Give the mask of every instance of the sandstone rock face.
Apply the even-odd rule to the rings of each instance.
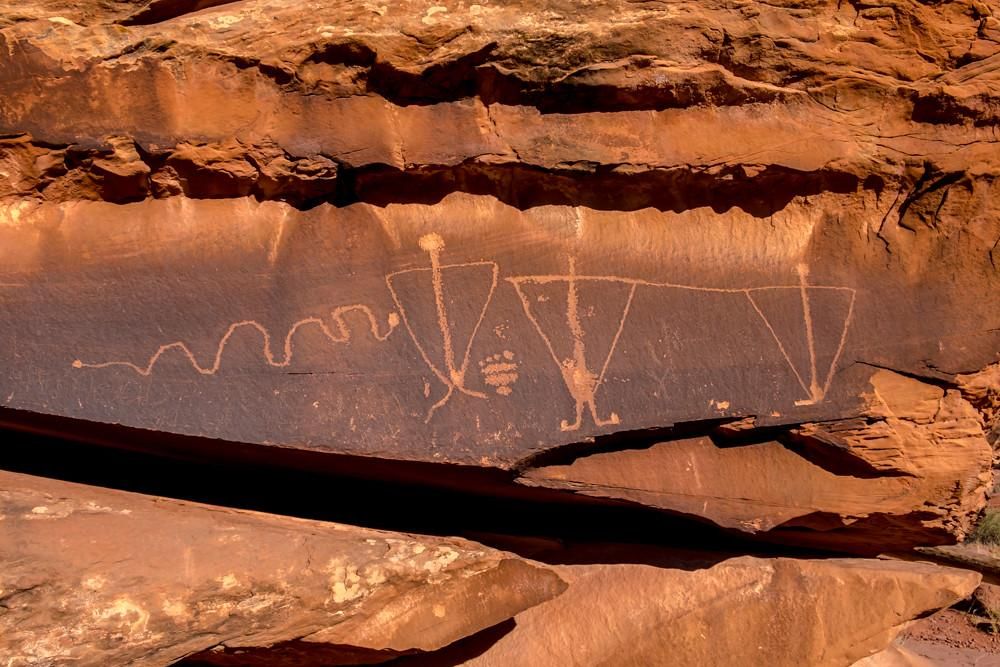
[[[557,2],[441,6],[285,1],[268,2],[114,4],[28,2],[3,12],[0,113],[3,148],[3,334],[12,341],[0,394],[7,408],[186,434],[355,454],[509,467],[532,455],[606,433],[755,415],[759,426],[859,417],[877,365],[947,383],[996,361],[998,349],[996,139],[988,123],[996,102],[997,21],[976,2],[949,3],[946,20],[914,1],[887,9],[816,3],[806,7],[691,3],[672,6]]]
[[[976,590],[973,596],[976,601],[983,609],[988,616],[995,616],[1000,614],[1000,586],[983,582]]]
[[[432,651],[501,622],[531,606],[556,596],[567,586],[553,570],[468,541],[398,534],[186,503],[0,472],[0,653],[9,667],[69,665],[170,665],[183,657],[205,651],[216,664],[241,664],[240,655],[256,647],[276,647],[276,655],[304,653],[327,664],[383,662],[408,653]]]
[[[188,655],[199,664],[227,665],[377,664],[421,652],[435,655],[513,617],[514,623],[467,660],[469,665],[709,665],[847,665],[888,645],[905,621],[968,596],[981,580],[975,573],[926,564],[867,560],[813,560],[736,558],[707,569],[688,571],[639,565],[546,566],[467,541],[391,533],[187,503],[9,473],[0,473],[0,643],[9,666],[169,665]]]
[[[882,650],[912,617],[963,598],[977,585],[978,574],[923,564],[857,560],[800,561],[795,560],[739,558],[702,571],[687,572],[638,566],[571,566],[560,569],[560,575],[571,583],[565,594],[516,616],[517,626],[482,655],[466,664],[485,667],[519,664],[555,665],[760,665],[817,666],[847,665]]]
[[[670,512],[775,543],[868,554],[955,542],[965,536],[991,490],[1000,424],[1000,26],[996,8],[978,0],[865,2],[680,0],[673,2],[530,0],[380,3],[342,0],[28,0],[0,5],[0,342],[0,426],[204,460],[224,454],[355,475],[450,485],[574,507],[604,505],[662,519]],[[0,473],[0,641],[9,665],[167,664],[185,657],[212,665],[349,664],[440,658],[484,664],[851,664],[884,649],[902,622],[968,594],[975,577],[931,566],[865,561],[736,560],[688,571],[628,563],[555,567],[458,539],[393,534],[146,498]],[[681,532],[644,538],[654,546],[686,540]]]
[[[949,3],[945,19],[914,1],[883,8],[706,3],[672,5],[520,3],[425,7],[420,3],[244,2],[65,3],[25,2],[0,14],[0,133],[1,332],[8,341],[0,390],[7,423],[41,414],[243,442],[279,444],[344,454],[512,468],[561,447],[616,432],[753,416],[754,424],[865,441],[864,428],[845,437],[841,420],[869,419],[873,378],[883,367],[952,387],[997,359],[999,334],[996,170],[996,19],[976,2]],[[969,458],[969,466],[942,465],[966,497],[925,499],[946,507],[947,532],[959,536],[979,501],[985,467],[949,439],[947,459]],[[868,514],[862,504],[813,508],[841,516]],[[832,458],[865,456],[831,445]]]
[[[988,472],[994,454],[983,431],[983,418],[957,390],[945,390],[883,370],[872,375],[867,413],[860,419],[833,423],[801,425],[785,442],[772,441],[729,447],[723,437],[717,443],[707,437],[661,443],[646,449],[617,451],[578,458],[568,465],[544,466],[523,472],[522,483],[627,500],[708,519],[722,526],[754,533],[771,531],[770,538],[877,553],[937,541],[946,542],[969,531],[971,518],[983,503],[991,477]],[[839,474],[826,469],[834,451],[841,452]]]
[[[878,653],[858,661],[851,667],[936,667],[934,663],[902,646],[894,645]]]

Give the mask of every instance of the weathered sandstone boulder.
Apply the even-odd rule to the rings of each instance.
[[[0,6],[0,341],[0,425],[59,432],[134,447],[153,442],[121,428],[331,454],[332,466],[361,457],[511,470],[521,481],[649,505],[772,538],[842,549],[875,551],[959,540],[983,505],[1000,419],[1000,154],[995,126],[1000,117],[1000,21],[981,0],[930,5],[908,0],[877,7],[826,0],[778,3],[688,0],[672,3],[529,1],[466,3],[221,0],[28,0]]]
[[[0,471],[0,654],[6,667],[169,665],[183,657],[204,652],[217,664],[241,664],[255,648],[270,647],[270,660],[295,658],[297,654],[328,665],[384,662],[404,654],[432,651],[497,624],[560,593],[567,586],[553,570],[466,540],[413,536],[180,502]]]
[[[39,415],[334,453],[509,468],[601,435],[711,420],[754,418],[755,427],[781,427],[789,439],[844,429],[845,420],[870,420],[872,379],[885,368],[948,390],[997,359],[1000,340],[996,111],[1000,23],[976,0],[933,7],[910,1],[875,8],[830,2],[796,4],[519,2],[449,5],[271,0],[76,3],[34,0],[0,10],[0,316],[3,421],[18,424]],[[957,537],[980,500],[981,446],[968,458],[964,438],[947,438],[944,464],[934,488],[874,491],[904,497],[889,514],[907,513],[921,493]],[[847,518],[869,513],[858,499],[811,509]],[[865,441],[864,424],[833,439]],[[877,417],[875,428],[899,428],[893,417]],[[848,446],[827,457],[864,458]],[[957,494],[938,496],[948,474]]]
[[[984,617],[995,620],[1000,618],[1000,585],[984,582],[974,592],[973,597]]]
[[[722,526],[752,533],[769,532],[769,538],[875,553],[921,544],[944,543],[966,533],[989,488],[993,451],[983,431],[982,415],[956,390],[937,387],[881,369],[872,376],[867,409],[863,418],[817,424],[803,424],[780,440],[730,444],[722,434],[654,444],[646,449],[622,450],[580,457],[567,465],[550,465],[523,471],[521,483],[569,490],[583,494],[623,499],[707,519]]]
[[[413,536],[189,503],[9,473],[0,473],[0,650],[10,667],[134,665],[169,665],[187,655],[193,665],[407,664],[410,659],[460,656],[471,665],[791,665],[844,666],[886,647],[905,621],[960,600],[974,590],[980,579],[975,573],[921,563],[867,560],[813,560],[738,558],[693,571],[638,565],[547,566],[463,540]]]
[[[566,592],[551,601],[518,614],[515,628],[467,665],[481,667],[514,665],[563,666],[622,666],[669,665],[678,667],[715,665],[845,667],[884,648],[912,617],[950,604],[968,595],[980,578],[977,574],[925,564],[867,560],[764,560],[747,557],[727,561],[709,569],[689,572],[637,565],[571,566],[559,568],[560,576],[570,583]]]
[[[938,667],[933,662],[903,646],[893,644],[884,650],[856,662],[852,667]]]

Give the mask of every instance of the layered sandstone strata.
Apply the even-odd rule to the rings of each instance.
[[[126,665],[165,666],[187,657],[201,665],[374,664],[433,654],[472,665],[708,665],[846,665],[884,648],[907,621],[968,596],[980,582],[978,574],[926,564],[865,560],[731,559],[709,568],[689,571],[640,565],[548,566],[464,540],[408,535],[189,503],[9,473],[0,473],[0,645],[9,667]]]
[[[465,540],[408,535],[181,502],[9,473],[0,473],[0,605],[0,651],[11,667],[42,665],[167,665],[204,650],[219,660],[263,647],[272,647],[272,656],[294,658],[297,652],[324,664],[382,662],[411,653],[432,651],[502,622],[529,607],[557,596],[567,586],[555,571]]]
[[[957,389],[945,389],[880,369],[872,378],[867,413],[861,418],[836,422],[803,424],[778,440],[730,441],[724,428],[709,436],[659,443],[645,449],[625,449],[579,457],[567,465],[549,465],[525,470],[520,481],[527,485],[563,489],[594,496],[622,499],[703,518],[722,526],[786,541],[876,553],[952,540],[955,534],[965,535],[988,490],[993,451],[983,430],[983,417]]]
[[[1000,151],[1000,21],[984,2],[673,2],[514,0],[473,3],[361,2],[341,0],[30,0],[0,7],[0,341],[0,425],[201,460],[231,456],[320,469],[549,501],[650,508],[779,543],[869,554],[959,541],[985,504],[1000,425]],[[19,478],[0,542],[5,570],[25,577],[0,619],[19,629],[0,638],[37,663],[51,650],[86,659],[114,645],[124,660],[266,661],[323,649],[329,661],[383,658],[474,645],[481,660],[597,664],[613,655],[649,665],[668,648],[624,640],[639,628],[676,627],[694,662],[734,649],[701,626],[705,610],[788,642],[795,633],[759,618],[798,614],[809,595],[823,613],[795,647],[761,639],[761,660],[848,664],[887,644],[886,629],[965,594],[967,579],[944,570],[887,564],[744,560],[693,572],[609,564],[556,569],[464,542],[383,534],[115,496],[88,509],[81,488],[27,507],[25,499],[58,483]],[[394,560],[390,540],[409,540],[427,554],[451,548],[476,574],[406,565],[342,609],[317,563],[349,558],[342,593]],[[613,578],[655,591],[629,627],[598,633],[576,617],[575,596],[617,618],[631,598],[606,593]],[[137,550],[119,580],[95,588],[86,567],[63,549],[77,539],[81,550]],[[479,600],[465,618],[432,616],[448,587]],[[213,567],[179,584],[184,560],[178,525]],[[259,577],[297,602],[271,608],[243,580]],[[219,518],[259,550],[216,549]],[[138,580],[171,597],[120,601]],[[417,619],[381,625],[367,601]],[[182,623],[163,610],[176,602],[202,611]],[[82,541],[87,521],[110,537],[103,547]],[[566,627],[563,634],[540,639],[536,617]],[[127,541],[138,525],[163,552]],[[717,608],[696,593],[734,588]],[[43,615],[55,611],[73,631],[60,636]],[[880,591],[858,608],[844,602],[860,590]],[[866,629],[836,625],[857,611]],[[118,502],[143,520],[102,510]],[[646,538],[686,546],[682,533]],[[49,570],[16,570],[27,556]]]

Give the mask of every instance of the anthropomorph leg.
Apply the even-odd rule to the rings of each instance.
[[[587,407],[596,425],[601,426],[619,424],[619,418],[614,412],[606,419],[599,418],[596,410],[595,395],[599,385],[598,376],[587,367],[585,352],[584,332],[579,317],[579,298],[576,278],[575,257],[569,259],[569,271],[567,279],[567,323],[573,339],[573,357],[562,361],[561,368],[564,381],[575,402],[575,421],[571,424],[564,419],[561,423],[561,430],[570,431],[580,429],[584,407]]]
[[[444,397],[431,407],[425,421],[429,421],[436,410],[448,402],[455,390],[473,397],[486,398],[484,393],[468,389],[464,385],[465,366],[459,367],[456,363],[452,331],[445,300],[443,282],[443,267],[441,263],[441,253],[444,247],[444,242],[440,235],[433,233],[421,236],[418,243],[420,248],[428,252],[431,265],[431,279],[438,325],[442,338],[445,374],[441,378],[447,386],[447,391]]]
[[[805,332],[809,354],[810,368],[809,376],[810,380],[808,389],[810,396],[808,401],[800,401],[799,404],[812,404],[822,401],[825,393],[818,381],[814,330],[808,290],[808,280],[809,266],[801,263],[797,268],[800,284],[800,295],[804,318]]]

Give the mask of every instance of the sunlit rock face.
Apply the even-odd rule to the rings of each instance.
[[[31,0],[0,7],[0,341],[0,425],[164,454],[250,458],[333,470],[547,502],[649,509],[771,543],[869,555],[961,540],[986,502],[1000,420],[1000,154],[995,127],[1000,117],[1000,21],[978,0],[929,5],[909,0],[882,8],[831,2],[574,2],[535,0],[450,4],[313,0]],[[519,629],[500,656],[535,642]],[[493,624],[520,613],[512,602]]]
[[[562,592],[568,586],[553,570],[466,540],[409,535],[175,501],[4,472],[0,474],[0,511],[3,515],[0,586],[5,605],[0,620],[0,646],[11,665],[116,664],[168,665],[206,650],[215,662],[250,649],[277,646],[276,655],[304,655],[330,665],[387,661],[403,655],[433,651],[499,623]]]
[[[872,420],[899,432],[876,386],[886,371],[947,391],[962,420],[963,465],[943,473],[959,491],[909,490],[908,506],[944,505],[945,535],[961,535],[988,485],[988,420],[967,407],[957,378],[997,362],[1000,321],[994,135],[996,22],[973,3],[949,3],[945,16],[913,2],[888,13],[829,4],[769,6],[516,3],[457,6],[291,2],[27,3],[3,14],[0,113],[0,243],[5,373],[0,395],[14,422],[42,414],[193,436],[372,457],[519,469],[595,437],[698,423],[702,437],[726,421],[776,429],[781,448],[804,433],[824,474],[851,467]],[[879,513],[878,505],[815,509],[840,516]],[[898,435],[910,446],[935,428]]]
[[[548,566],[466,540],[402,534],[182,502],[4,472],[0,474],[0,540],[1,648],[12,667],[74,664],[94,666],[108,663],[165,666],[188,657],[187,665],[350,665],[426,659],[412,664],[536,665],[653,664],[713,664],[848,665],[885,647],[908,620],[969,596],[981,579],[976,573],[932,565],[861,559],[816,560],[736,558],[696,571],[633,564]],[[720,625],[740,630],[720,633]]]

